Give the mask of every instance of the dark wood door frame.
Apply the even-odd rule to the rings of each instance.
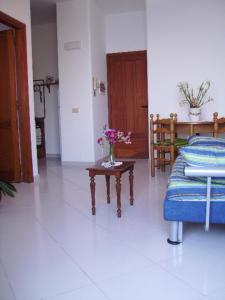
[[[20,139],[21,161],[21,182],[33,182],[33,175],[32,156],[31,145],[30,122],[29,104],[28,83],[28,78],[27,55],[26,28],[26,25],[19,21],[15,19],[0,11],[0,22],[7,26],[12,27],[15,31],[15,51],[16,55],[17,75],[17,83],[18,103],[19,121]]]

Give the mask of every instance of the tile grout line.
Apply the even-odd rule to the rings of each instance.
[[[84,287],[88,287],[86,285],[85,286],[74,289],[69,290],[62,292],[49,296],[41,298],[40,300],[50,300],[54,297],[62,296],[67,295],[69,295],[84,288]]]
[[[42,222],[41,217],[40,220],[34,212],[34,216],[36,221],[43,229],[49,236],[67,256],[69,256],[73,263],[85,274],[98,290],[102,291],[101,290],[92,278],[88,274],[87,272],[80,267],[79,263],[76,262],[76,258],[73,258],[67,251],[64,247],[50,232],[45,226]],[[187,282],[181,278],[179,276],[175,275],[169,271],[160,264],[164,261],[168,261],[171,259],[167,258],[169,259],[163,259],[154,263],[155,265],[168,274],[169,274],[177,280],[188,286],[193,290],[195,290],[205,299],[207,296],[198,291]],[[58,176],[56,167],[54,170],[50,170],[51,174],[47,174],[47,177],[51,177],[54,172],[54,174],[55,179],[59,178],[63,181],[61,182],[70,183],[71,185],[71,190],[73,193],[73,190],[83,191],[87,192],[87,189],[82,188],[74,186],[74,182],[66,178]],[[65,200],[65,197],[63,197],[62,203],[64,203],[70,207],[77,212],[83,217],[90,221],[91,222],[92,220],[85,212],[81,211]],[[93,223],[94,226],[94,224],[98,227],[111,234],[113,234],[113,230],[108,229],[108,227],[101,224],[102,223],[95,222],[97,223]],[[129,248],[134,250],[145,258],[150,259],[142,253],[139,253],[132,245],[128,245]],[[82,287],[74,290],[72,291],[76,291],[82,288]],[[109,299],[107,295],[106,295],[102,292],[105,296]],[[129,274],[132,272],[128,272],[125,274]],[[46,298],[42,298],[42,299],[48,299]],[[120,274],[121,276],[124,274]],[[65,293],[67,294],[69,291]]]
[[[57,172],[53,171],[55,170],[50,170],[51,173],[55,175],[55,176],[63,181],[68,182],[73,184],[75,183],[71,180],[67,178],[62,177],[64,178],[63,179],[59,176],[58,176]],[[85,191],[87,190],[82,187],[78,185],[79,186],[72,187],[77,189],[80,190]]]
[[[37,219],[36,219],[38,223],[46,232],[49,236],[58,246],[72,261],[75,266],[81,271],[100,292],[109,300],[111,300],[104,292],[101,288],[99,288],[95,281],[91,278],[89,274],[84,270],[83,269],[80,265],[66,250],[54,237],[44,225]],[[81,287],[77,289],[76,290],[83,288]],[[84,285],[83,287],[87,286],[88,285]]]
[[[160,266],[160,262],[156,263],[158,267],[164,271],[169,274],[173,277],[185,284],[185,285],[189,287],[200,294],[201,298],[202,296],[204,297],[208,297],[208,296],[204,294],[199,290],[190,284],[189,283],[178,276],[169,271],[161,265]],[[172,259],[167,259],[169,260],[162,260],[164,261],[168,261]]]
[[[63,246],[49,231],[41,221],[41,219],[40,221],[36,215],[36,220],[38,223],[47,233],[54,241],[59,247],[61,249],[62,249],[65,254],[70,257],[70,258],[73,262],[88,278],[95,286],[98,290],[100,290],[102,294],[110,300],[110,298],[105,293],[92,278],[79,264],[67,251]],[[155,262],[144,255],[132,247],[132,251],[141,256],[147,260],[153,265],[151,266],[155,266],[156,264]],[[92,223],[91,220],[91,218],[86,215],[75,208],[69,203],[66,201],[64,201],[66,204],[74,210],[79,212],[84,218]],[[112,230],[110,230],[103,226],[99,224],[96,224],[99,229],[103,230],[107,233],[112,233]],[[119,239],[119,240],[114,243],[119,244],[122,242],[125,246],[127,245],[123,243],[122,238]],[[135,270],[144,269],[150,267],[148,266],[144,267],[139,267],[135,268]],[[123,276],[123,274],[119,274],[118,276],[114,276],[107,279],[111,279],[119,276]],[[45,297],[43,300],[47,300]],[[131,272],[127,272],[127,274],[129,273]],[[81,288],[76,289],[77,290]]]
[[[13,299],[16,300],[16,298],[15,293],[10,280],[6,269],[3,262],[1,256],[0,259],[0,264],[3,270],[3,275],[4,273],[7,282],[9,286],[10,290],[12,293]]]
[[[78,212],[86,219],[92,222],[92,218],[76,207],[75,207],[69,202],[65,200],[62,201],[65,202],[69,207]],[[88,190],[81,187],[75,187],[73,186],[72,188],[77,191],[81,191],[85,192],[90,195],[90,191],[86,191]],[[111,233],[111,231],[107,229],[104,225],[102,225],[97,222],[96,221],[96,225],[100,228],[106,231]],[[73,181],[71,181],[68,179],[63,178],[63,181],[68,182],[73,184]],[[53,170],[54,175],[56,175],[56,177],[61,179],[59,175],[58,177],[57,175]]]
[[[37,221],[39,224],[46,232],[51,238],[58,246],[73,262],[80,270],[85,276],[87,276],[90,281],[108,300],[111,300],[107,294],[101,289],[95,281],[80,265],[67,251],[60,242],[56,239],[55,238],[43,224],[37,218]],[[137,270],[146,269],[150,267],[158,266],[159,265],[145,256],[141,254],[135,250],[135,254],[136,253],[147,259],[152,265],[150,266],[148,266],[138,267],[133,270]],[[108,279],[109,280],[117,277],[121,277],[125,274],[121,273],[120,274],[106,279]],[[126,272],[126,274],[130,274],[130,270],[129,272]],[[82,288],[83,287],[75,289],[78,290]],[[40,299],[43,300],[47,300],[45,297],[44,299]],[[84,288],[86,286],[85,284]],[[133,248],[132,249],[133,251]]]

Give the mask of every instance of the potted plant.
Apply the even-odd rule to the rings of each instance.
[[[127,135],[123,132],[122,131],[118,131],[115,129],[107,129],[105,125],[102,136],[100,138],[99,137],[97,141],[100,146],[104,146],[104,142],[107,142],[109,145],[109,157],[110,161],[109,161],[112,166],[115,164],[115,158],[114,147],[117,142],[120,143],[122,142],[126,144],[131,144],[131,139],[130,141],[131,133],[132,132],[128,132]]]
[[[180,102],[181,105],[188,104],[189,106],[189,116],[190,120],[194,122],[199,121],[201,113],[201,107],[207,103],[213,101],[213,98],[209,97],[205,99],[206,94],[209,89],[211,84],[210,81],[203,81],[197,91],[197,94],[194,94],[194,91],[192,87],[190,90],[189,84],[186,82],[182,82],[178,84],[178,89],[179,87],[180,92],[184,98]]]
[[[2,194],[5,195],[7,195],[13,197],[14,197],[14,193],[16,192],[16,188],[10,183],[4,180],[0,179],[0,200],[1,202]]]

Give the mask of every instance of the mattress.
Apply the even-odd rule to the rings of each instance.
[[[191,201],[195,202],[200,201],[206,202],[207,186],[206,187],[207,177],[188,177],[184,175],[184,170],[187,165],[181,155],[176,160],[168,183],[166,199],[173,201]],[[220,201],[225,202],[225,178],[212,178],[211,195],[211,201]]]
[[[202,177],[203,178],[186,177],[184,174],[184,170],[187,165],[182,157],[179,155],[175,163],[170,177],[168,183],[168,187],[166,197],[164,203],[164,216],[165,220],[191,222],[197,222],[204,223],[206,218],[205,214],[206,210],[206,196],[207,192],[206,185],[206,178]],[[211,200],[210,207],[210,223],[225,223],[225,178],[212,178]]]

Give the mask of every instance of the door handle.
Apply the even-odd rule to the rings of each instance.
[[[148,105],[142,105],[141,108],[148,108]]]

